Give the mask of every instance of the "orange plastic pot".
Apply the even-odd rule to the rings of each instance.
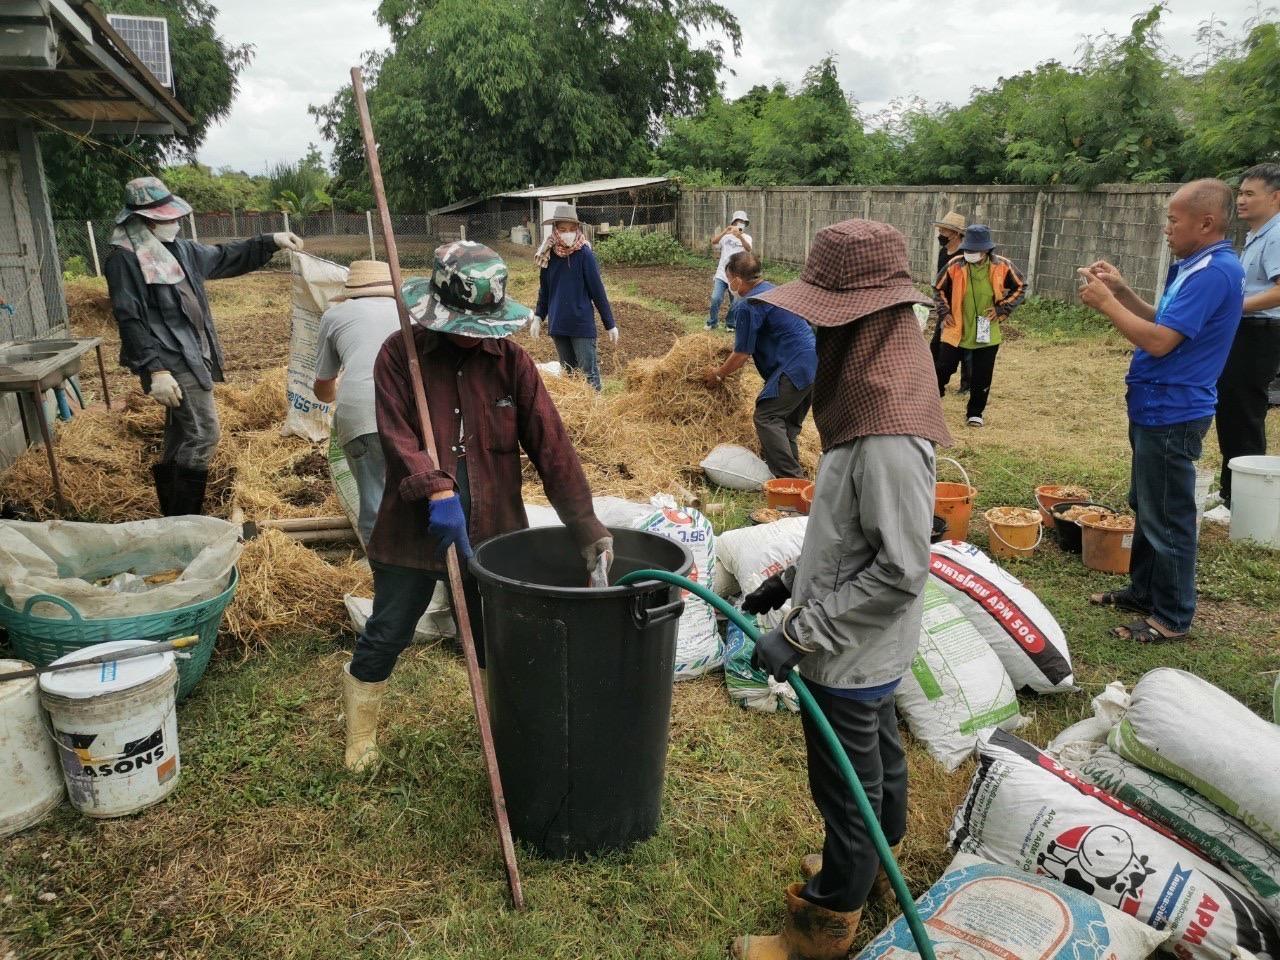
[[[1134,531],[1130,529],[1121,529],[1099,526],[1097,522],[1103,518],[1101,514],[1087,514],[1077,520],[1082,532],[1082,561],[1087,568],[1106,573],[1125,574],[1129,572]]]
[[[1059,503],[1071,501],[1080,502],[1088,502],[1091,498],[1091,493],[1087,489],[1074,485],[1064,493],[1064,485],[1056,484],[1048,484],[1035,487],[1035,495],[1042,521],[1047,528],[1051,529],[1055,528],[1055,518],[1052,512],[1052,508]]]
[[[990,534],[989,545],[992,555],[1004,559],[1019,559],[1031,557],[1043,538],[1043,526],[1038,512],[1025,508],[997,508],[989,509],[984,515]],[[997,511],[1016,511],[1017,517],[999,515]]]
[[[969,483],[969,478],[963,467],[956,461],[949,458],[938,458],[940,462],[944,461],[954,464],[960,471],[964,479],[963,483],[946,482],[940,481],[935,484],[935,501],[934,514],[946,521],[946,531],[943,539],[966,541],[978,490]]]
[[[812,484],[801,493],[802,507],[802,513],[809,514],[812,508],[815,485]]]
[[[801,513],[807,514],[812,500],[806,503],[803,498],[804,491],[814,489],[814,482],[805,479],[789,478],[774,478],[764,483],[763,487],[768,507],[781,510],[791,510]]]

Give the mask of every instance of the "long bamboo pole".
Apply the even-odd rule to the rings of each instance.
[[[456,547],[451,545],[447,554],[448,580],[460,644],[463,651],[489,782],[490,791],[513,903],[517,910],[524,908],[523,893],[494,746],[491,728],[464,590]],[[398,252],[381,173],[379,160],[360,68],[355,66],[351,71],[353,90],[373,189],[378,209],[389,268],[396,300],[402,337],[407,356],[416,409],[425,450],[434,462],[439,463],[409,311],[401,291],[402,282]]]

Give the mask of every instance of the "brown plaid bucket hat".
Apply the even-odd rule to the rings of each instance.
[[[912,282],[909,271],[905,236],[894,227],[877,221],[850,219],[825,228],[817,233],[799,279],[779,286],[752,299],[772,304],[796,314],[818,327],[835,327],[844,325],[891,306],[913,303],[930,304],[930,299],[920,294]]]

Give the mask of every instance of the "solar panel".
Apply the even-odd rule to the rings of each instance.
[[[108,22],[143,63],[164,86],[173,88],[172,73],[168,37],[168,24],[166,18],[111,14],[107,14]]]

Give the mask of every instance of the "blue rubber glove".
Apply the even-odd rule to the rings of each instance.
[[[450,545],[456,545],[461,556],[465,559],[470,559],[474,554],[468,538],[466,517],[459,497],[455,494],[445,498],[428,501],[428,535],[437,542],[435,556],[437,560],[444,560]]]

